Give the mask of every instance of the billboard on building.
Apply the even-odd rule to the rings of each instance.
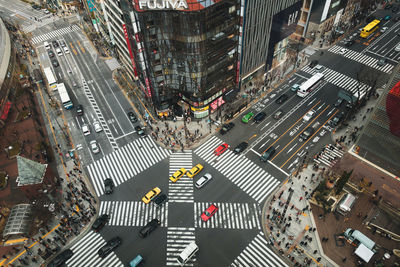
[[[313,0],[312,4],[309,22],[310,21],[319,24],[329,18],[337,14],[340,10],[345,8],[347,4],[348,0]]]
[[[302,1],[300,1],[282,11],[274,15],[272,22],[271,32],[270,37],[268,48],[268,52],[266,66],[271,66],[273,58],[276,45],[277,44],[295,32],[298,21],[301,13]]]

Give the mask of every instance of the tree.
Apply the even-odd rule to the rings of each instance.
[[[337,182],[336,187],[336,194],[338,194],[342,191],[344,186],[347,182],[352,174],[353,170],[352,170],[349,172],[344,171],[342,175]]]

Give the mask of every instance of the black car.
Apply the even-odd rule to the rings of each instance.
[[[345,114],[343,113],[345,112],[339,112],[341,113],[337,113],[329,123],[332,127],[336,127],[342,120],[343,119]]]
[[[160,221],[157,219],[153,219],[142,228],[139,232],[139,236],[143,238],[144,238],[150,234],[152,232],[160,225]]]
[[[32,8],[36,10],[41,10],[41,7],[39,5],[33,4],[32,3]]]
[[[318,60],[312,60],[309,65],[310,68],[314,68],[317,64],[318,66]]]
[[[152,199],[152,201],[155,205],[160,206],[166,201],[167,201],[168,198],[166,194],[159,194],[158,196]]]
[[[387,4],[384,9],[388,10],[389,9],[393,7],[391,4]]]
[[[141,137],[145,137],[146,135],[145,131],[144,130],[141,126],[135,126],[135,128],[134,128],[137,134]]]
[[[104,258],[106,257],[113,251],[122,243],[122,239],[119,237],[114,237],[114,238],[110,240],[102,247],[98,250],[98,254],[100,258]]]
[[[60,66],[59,65],[59,61],[58,63],[57,59],[54,59],[51,61],[53,66],[56,67]]]
[[[108,221],[109,220],[109,216],[106,214],[101,215],[98,219],[95,219],[97,220],[93,223],[92,227],[92,231],[93,230],[97,232],[103,228],[104,226]]]
[[[52,44],[54,48],[58,48],[59,46],[58,42],[54,40],[53,42],[52,40]]]
[[[253,120],[257,123],[261,122],[266,116],[266,113],[265,112],[261,112],[259,113],[255,116]]]
[[[231,122],[227,124],[223,124],[221,129],[220,130],[220,134],[222,135],[226,133],[232,129],[235,125],[233,122]]]
[[[275,100],[275,103],[280,104],[284,103],[288,98],[289,97],[285,94],[282,94],[279,98]]]
[[[113,180],[110,178],[108,178],[104,180],[105,192],[107,194],[111,194],[113,193],[114,185]]]
[[[48,51],[48,55],[51,59],[52,58],[56,55],[54,53],[51,49],[49,50]]]
[[[245,142],[242,142],[238,145],[236,147],[233,151],[235,154],[239,154],[245,150],[248,146],[248,143],[244,141]]]
[[[54,258],[47,266],[50,267],[55,267],[62,266],[67,260],[71,258],[73,254],[72,250],[68,249],[67,249]]]
[[[129,119],[132,123],[136,123],[138,120],[134,113],[131,111],[127,113],[127,115]]]
[[[260,157],[260,160],[265,162],[269,160],[268,159],[275,153],[275,148],[273,146],[269,147]]]
[[[300,134],[299,139],[300,142],[304,141],[308,139],[313,135],[315,131],[313,127],[309,126],[311,127],[308,127]]]
[[[79,106],[78,104],[76,109],[77,115],[81,116],[82,114],[83,116],[83,106],[79,104]]]

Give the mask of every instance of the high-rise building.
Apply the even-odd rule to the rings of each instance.
[[[134,35],[131,49],[132,61],[135,75],[141,88],[152,102],[159,115],[166,115],[171,113],[175,104],[182,99],[185,108],[189,109],[194,117],[203,118],[223,104],[223,94],[237,87],[238,61],[239,21],[240,0],[222,0],[218,1],[200,0],[189,1],[183,0],[156,1],[150,0],[133,0],[134,11],[130,13],[130,18]]]
[[[290,35],[296,31],[296,26],[299,19],[302,5],[302,0],[282,0],[278,1],[274,0],[250,0],[242,2],[243,16],[242,20],[243,28],[243,34],[240,51],[241,49],[240,79],[242,82],[264,73],[272,67],[273,58],[275,57],[280,61],[284,60],[286,49],[288,44],[287,39]]]

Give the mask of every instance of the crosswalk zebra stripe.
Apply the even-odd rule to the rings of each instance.
[[[358,62],[365,65],[383,72],[390,73],[394,67],[394,66],[386,62],[383,66],[378,66],[377,64],[379,60],[379,59],[374,58],[362,53],[352,50],[348,49],[346,53],[342,55],[342,56]],[[339,52],[343,47],[336,45],[335,45],[328,49],[329,53],[330,52],[338,54]]]
[[[231,265],[233,267],[243,266],[256,267],[275,266],[273,267],[288,266],[279,256],[269,249],[267,241],[266,241],[262,232],[260,232],[247,246],[236,259],[235,259]]]
[[[33,37],[32,39],[32,43],[35,44],[42,42],[49,39],[55,38],[61,35],[64,35],[70,33],[74,31],[80,30],[80,29],[77,25],[73,25],[72,28],[68,27],[63,28],[50,32],[37,36]]]
[[[166,260],[166,266],[180,266],[177,261],[178,256],[186,247],[189,243],[195,240],[195,228],[173,227],[167,227],[167,237]],[[194,266],[194,262],[196,261],[196,255],[194,255],[184,266]]]

